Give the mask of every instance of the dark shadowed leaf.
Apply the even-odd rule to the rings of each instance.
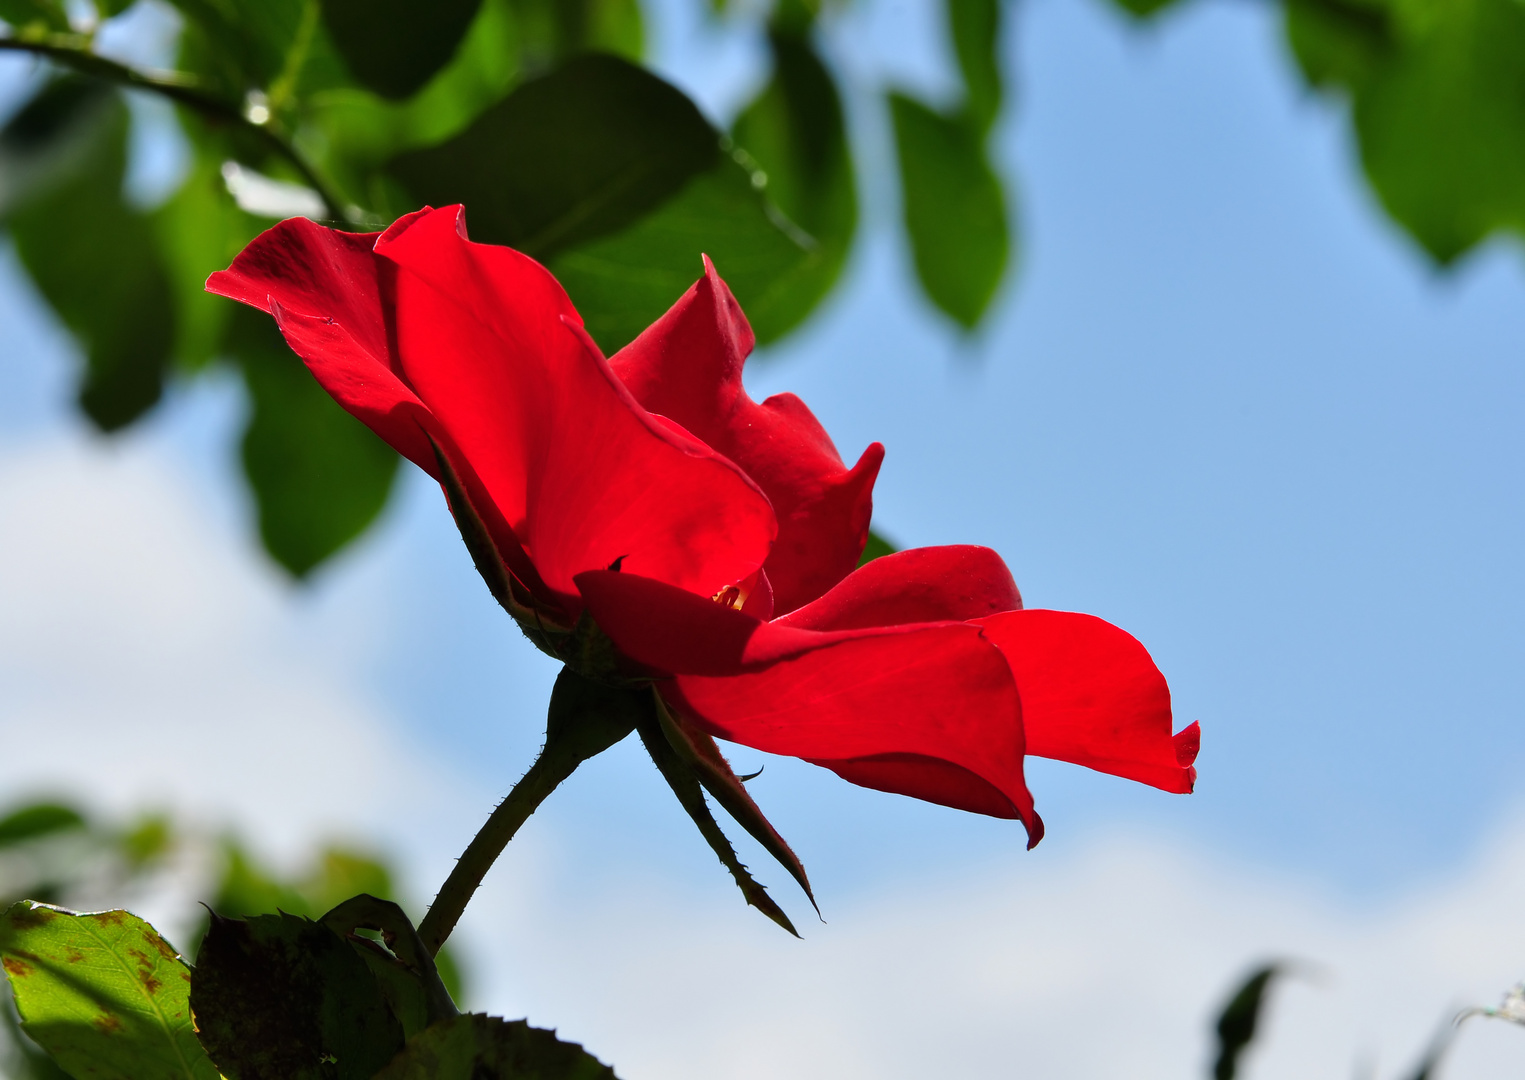
[[[406,1038],[411,1038],[436,1021],[460,1015],[432,957],[414,926],[398,904],[364,893],[345,900],[324,915],[321,922],[341,937],[345,938],[369,966],[394,1016],[400,1021]],[[357,932],[365,929],[381,933],[381,942]]]
[[[217,1080],[218,1073],[196,1039],[189,1001],[190,971],[173,950],[148,924],[121,910],[77,915],[23,901],[0,917],[0,956],[14,992],[24,1031],[73,1076],[117,1080]]]
[[[320,10],[315,0],[240,0],[168,0],[186,17],[187,25],[181,41],[180,69],[195,73],[203,83],[236,105],[250,90],[263,92],[274,113],[280,115],[301,93],[344,83],[346,74],[323,27]]]
[[[333,401],[285,344],[271,320],[243,307],[230,312],[228,350],[240,364],[254,406],[243,442],[243,464],[258,505],[260,533],[268,553],[292,573],[301,577],[360,533],[376,518],[385,504],[398,470],[398,455]]]
[[[325,926],[294,915],[264,915],[246,921],[215,917],[197,956],[190,997],[202,1043],[227,1080],[368,1080],[403,1046],[403,1034],[366,962],[344,940]]]
[[[713,165],[719,155],[718,136],[684,94],[640,68],[613,56],[580,56],[546,76],[523,84],[459,135],[442,145],[401,155],[389,167],[419,202],[438,206],[461,202],[468,206],[468,224],[474,239],[511,245],[541,259],[581,242],[618,231],[672,197],[694,176]]]
[[[9,846],[45,836],[86,827],[86,820],[75,808],[59,803],[44,802],[21,807],[0,818],[0,849]]]
[[[125,172],[128,116],[124,105],[113,95],[86,151],[77,155],[72,168],[39,188],[11,211],[8,222],[19,256],[41,293],[79,342],[86,355],[86,370],[80,392],[80,406],[101,430],[111,431],[130,423],[159,400],[176,333],[171,292],[149,219],[123,202],[122,185]],[[37,135],[37,115],[57,113],[61,97],[77,106],[82,97],[76,80],[61,80],[49,86],[6,127],[0,142],[11,146]]]
[[[510,1021],[474,1014],[441,1021],[410,1041],[401,1054],[376,1076],[375,1080],[617,1080],[614,1071],[586,1052],[579,1044],[560,1041],[553,1032],[531,1027],[524,1021]]]
[[[991,301],[1002,276],[1008,256],[1008,224],[1001,184],[988,161],[981,132],[962,116],[946,116],[905,95],[893,92],[889,97],[894,124],[902,188],[903,213],[918,277],[929,299],[966,329],[976,325]]]
[[[881,535],[877,532],[871,529],[864,549],[857,564],[861,566],[880,557],[895,553],[898,549]]]
[[[1282,970],[1281,964],[1269,964],[1253,972],[1239,988],[1222,1011],[1216,1025],[1219,1047],[1213,1073],[1214,1080],[1234,1080],[1241,1054],[1254,1039],[1267,988],[1271,982]]]
[[[452,58],[483,0],[321,0],[323,19],[335,46],[358,82],[386,98],[402,99],[416,92]]]
[[[795,936],[799,936],[786,914],[768,894],[766,888],[754,880],[707,807],[699,779],[685,763],[664,732],[655,708],[650,708],[636,728],[648,753],[683,808],[694,822],[703,837],[732,876],[748,904],[755,907],[771,920]]]
[[[945,0],[952,41],[965,86],[965,113],[982,134],[988,131],[1001,106],[1002,84],[999,63],[1000,0]]]
[[[824,293],[835,283],[848,253],[858,218],[854,174],[839,94],[830,74],[805,36],[775,30],[769,35],[774,64],[773,77],[758,97],[741,112],[733,127],[733,139],[755,162],[766,178],[765,197],[814,241],[808,263],[813,280],[799,279],[802,290]],[[780,331],[771,329],[764,341],[776,337]]]

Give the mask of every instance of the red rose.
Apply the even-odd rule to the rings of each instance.
[[[685,735],[700,757],[719,758],[705,734],[824,765],[852,782],[989,815],[1022,818],[1033,844],[1043,832],[1022,775],[1025,754],[1061,759],[1180,793],[1193,788],[1197,725],[1172,735],[1168,686],[1142,646],[1125,632],[1089,615],[1025,609],[1009,572],[995,552],[979,547],[927,548],[887,556],[854,570],[869,529],[872,487],[884,450],[874,443],[849,470],[811,412],[792,394],[753,403],[740,379],[754,337],[734,298],[706,260],[704,277],[636,341],[606,361],[550,272],[512,249],[468,242],[460,208],[418,211],[376,236],[339,233],[297,218],[270,229],[208,283],[208,289],[267,311],[325,389],[402,454],[464,495],[506,567],[502,599],[539,646],[595,680],[655,679],[669,733]]]

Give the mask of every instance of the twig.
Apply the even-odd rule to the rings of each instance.
[[[333,220],[345,220],[341,201],[294,146],[269,125],[253,122],[238,105],[202,90],[192,78],[179,73],[152,73],[140,71],[92,52],[76,43],[83,40],[70,35],[51,35],[45,38],[27,39],[0,36],[0,51],[24,52],[39,56],[77,72],[161,96],[185,106],[211,119],[243,128],[288,162],[323,201],[326,215]]]

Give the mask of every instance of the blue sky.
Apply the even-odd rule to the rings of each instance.
[[[1525,282],[1518,244],[1497,244],[1438,275],[1384,217],[1360,179],[1341,108],[1310,96],[1291,71],[1270,6],[1198,2],[1141,29],[1093,0],[1036,0],[1013,11],[1005,44],[1016,78],[996,139],[1021,232],[1018,261],[989,325],[964,338],[931,312],[909,282],[875,89],[892,80],[936,95],[952,86],[932,4],[879,2],[831,27],[827,40],[863,134],[865,228],[842,289],[802,332],[757,359],[747,379],[755,397],[789,388],[813,406],[850,460],[872,439],[889,448],[875,503],[879,526],[902,544],[986,543],[1006,556],[1030,605],[1092,611],[1138,635],[1170,678],[1180,721],[1203,724],[1198,793],[1177,798],[1070,767],[1034,761],[1030,774],[1049,837],[1029,855],[1020,828],[851,787],[822,770],[738,748],[738,767],[768,766],[752,791],[807,863],[829,923],[810,930],[831,956],[844,926],[950,926],[971,914],[924,891],[997,880],[1036,905],[1103,864],[1127,888],[1136,852],[1159,852],[1209,926],[1223,904],[1299,912],[1208,934],[1167,1001],[1186,1033],[1241,965],[1278,942],[1335,955],[1348,928],[1387,912],[1394,942],[1434,931],[1463,955],[1499,959],[1507,936],[1458,945],[1441,930],[1491,904],[1521,818],[1525,741],[1518,681],[1525,630],[1521,593]],[[18,280],[8,251],[0,265],[0,410],[0,548],[44,554],[24,539],[42,526],[25,477],[59,477],[57,501],[120,489],[176,508],[174,540],[206,535],[174,560],[145,539],[141,564],[113,550],[113,573],[220,596],[253,627],[226,638],[231,690],[203,689],[234,712],[315,664],[348,727],[298,726],[341,742],[360,733],[446,794],[431,808],[376,796],[374,779],[274,773],[240,803],[228,783],[184,786],[186,806],[220,806],[247,831],[291,842],[305,829],[338,827],[397,848],[422,894],[537,749],[552,670],[489,600],[433,487],[409,475],[380,529],[301,589],[287,587],[253,547],[233,446],[243,404],[226,377],[178,391],[147,428],[106,447],[69,414],[72,349]],[[574,778],[527,830],[520,870],[544,870],[539,911],[596,916],[601,964],[627,944],[614,896],[645,913],[686,911],[721,940],[752,950],[770,930],[742,904],[636,747],[619,747]],[[722,119],[763,71],[757,43],[717,33],[672,0],[657,11],[657,63]],[[611,1057],[645,1064],[645,1076],[680,1075],[672,1047],[655,1050],[568,989],[540,997],[516,975],[483,976],[495,1000],[602,1037]],[[79,708],[55,683],[13,669],[0,727]],[[44,670],[88,682],[97,615],[83,600]],[[1465,966],[1426,973],[1405,1023],[1489,982]],[[133,699],[120,690],[99,699],[148,718],[179,707],[177,674]],[[556,967],[535,934],[504,929],[503,962],[541,973]],[[88,772],[40,753],[27,758],[48,783],[95,784]],[[794,914],[805,914],[782,873],[751,848],[747,859]],[[174,153],[150,142],[139,176],[173,168]],[[1117,971],[1099,963],[1077,1002],[1117,984]],[[185,777],[201,760],[184,747],[166,776]],[[124,803],[150,797],[125,782],[100,787]],[[32,783],[20,766],[2,770],[8,794]],[[772,938],[744,956],[766,973]],[[12,557],[13,574],[64,582]],[[1114,944],[1119,966],[1148,929]],[[346,809],[334,801],[350,790],[372,793]],[[630,931],[661,938],[656,916]],[[1161,887],[1161,909],[1188,902]],[[1054,940],[1087,940],[1079,922]],[[495,942],[490,916],[471,931]]]

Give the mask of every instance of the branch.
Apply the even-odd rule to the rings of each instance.
[[[237,126],[252,134],[295,169],[305,183],[317,193],[331,219],[343,222],[342,202],[295,147],[267,124],[256,123],[245,115],[240,107],[199,88],[193,78],[179,73],[150,73],[137,70],[92,52],[78,44],[85,39],[56,34],[45,38],[27,39],[0,36],[0,51],[24,52],[43,57],[61,66],[129,88],[156,94],[189,108],[212,120]]]

